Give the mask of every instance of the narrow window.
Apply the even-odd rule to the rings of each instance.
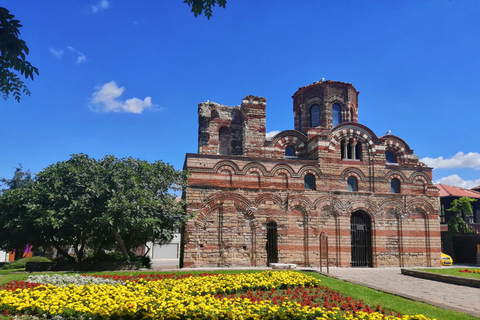
[[[397,163],[397,161],[396,157],[394,153],[390,151],[386,151],[385,153],[386,163]]]
[[[305,175],[304,180],[304,188],[307,190],[316,190],[315,185],[315,176],[312,174],[309,173]]]
[[[391,181],[391,193],[400,193],[400,183],[399,179],[395,178],[394,177]]]
[[[296,153],[295,152],[295,148],[292,146],[287,146],[285,149],[285,156],[290,157],[295,157]]]
[[[355,177],[351,176],[347,179],[348,189],[348,191],[352,191],[354,192],[358,191],[358,186],[357,179]]]
[[[340,124],[341,122],[341,109],[340,105],[336,104],[335,103],[332,107],[332,126],[336,126]]]
[[[310,109],[310,126],[312,127],[316,127],[320,125],[320,107],[317,105],[313,105]]]
[[[219,131],[219,154],[224,155],[230,155],[231,136],[230,129],[227,127],[221,127]]]
[[[360,160],[362,159],[362,144],[361,142],[357,142],[357,144],[355,146],[355,159]]]

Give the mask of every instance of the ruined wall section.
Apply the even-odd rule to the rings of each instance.
[[[231,107],[222,105],[212,102],[207,102],[198,104],[198,117],[199,121],[198,142],[198,153],[203,154],[218,154],[239,155],[243,154],[243,141],[244,117],[243,112],[240,106]],[[220,131],[223,127],[227,134],[222,138],[227,140],[228,147],[224,148],[225,152],[221,151],[221,140]]]

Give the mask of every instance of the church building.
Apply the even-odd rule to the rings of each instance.
[[[419,266],[440,266],[439,190],[432,184],[432,169],[421,162],[404,140],[388,133],[380,137],[358,121],[358,92],[351,83],[323,80],[300,88],[293,95],[293,130],[285,130],[272,137],[266,137],[266,98],[249,95],[243,99],[241,105],[232,107],[210,102],[200,103],[198,107],[198,153],[186,155],[184,167],[191,174],[183,196],[187,202],[186,211],[193,216],[183,229],[180,267],[268,266],[272,263],[285,263],[308,267],[318,267],[321,261],[323,265],[346,267]],[[328,236],[328,245],[319,243]]]

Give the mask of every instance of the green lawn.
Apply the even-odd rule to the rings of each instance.
[[[374,307],[378,304],[382,307],[396,311],[408,315],[422,314],[430,318],[441,320],[473,320],[478,318],[466,314],[443,309],[423,303],[410,300],[378,291],[365,287],[322,275],[312,272],[298,271],[312,276],[322,281],[323,285],[332,289],[340,292],[347,296],[362,300]],[[9,273],[0,275],[0,285],[5,284],[13,280],[21,281],[27,279],[29,275],[45,274],[43,273]],[[234,270],[218,270],[214,271],[201,271],[177,272],[178,273],[189,273],[193,274],[206,273],[241,273],[260,272],[255,270],[242,271]],[[131,275],[145,273],[173,273],[171,272],[136,271],[134,272],[98,272],[95,274],[110,274]],[[93,275],[94,273],[86,273]]]
[[[478,279],[480,280],[480,273],[467,273],[459,272],[459,270],[463,270],[466,268],[446,268],[444,269],[417,269],[415,270],[426,272],[437,273],[439,274],[452,276],[469,278]],[[480,270],[480,267],[475,267],[473,268],[467,268],[467,269],[471,271],[475,269]]]

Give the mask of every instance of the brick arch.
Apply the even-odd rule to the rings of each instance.
[[[408,180],[409,182],[414,183],[415,181],[422,180],[425,186],[433,184],[432,183],[430,178],[426,173],[422,172],[415,172],[413,173],[412,173]]]
[[[295,130],[285,130],[281,132],[280,132],[276,135],[274,137],[272,141],[272,145],[277,145],[281,139],[282,140],[283,140],[287,138],[291,139],[295,139],[299,145],[302,144],[306,146],[308,142],[308,137],[303,134],[302,132]],[[284,144],[279,145],[284,147]]]
[[[378,210],[381,211],[385,212],[396,218],[398,218],[403,214],[404,210],[404,205],[402,201],[398,199],[389,199],[382,201],[378,206]]]
[[[366,178],[363,172],[359,168],[353,167],[348,167],[350,168],[346,168],[341,174],[341,178],[344,180],[347,180],[350,176],[354,176],[360,181],[366,181]]]
[[[299,177],[304,178],[307,173],[310,173],[314,175],[316,179],[320,179],[322,173],[320,169],[314,166],[310,166],[306,165],[308,166],[303,166],[298,172],[297,177]]]
[[[358,120],[358,109],[356,105],[352,102],[351,101],[349,108],[348,107],[349,118],[350,122],[357,122]]]
[[[253,217],[253,212],[252,208],[254,207],[248,199],[234,192],[223,191],[212,195],[205,199],[197,211],[196,223],[199,222],[203,223],[210,217],[211,213],[218,209],[219,205],[224,203],[226,200],[233,201],[234,206],[237,208],[243,208],[243,210]]]
[[[242,168],[241,174],[247,174],[252,171],[259,171],[261,172],[261,176],[266,176],[268,175],[267,170],[263,164],[256,162],[251,162],[249,163]]]
[[[308,143],[307,141],[307,137],[298,131],[290,130],[286,130],[288,131],[283,131],[276,135],[272,143],[273,148],[275,153],[279,156],[284,154],[286,146],[290,146],[295,147],[296,155],[300,157],[305,157],[307,153],[307,147]]]
[[[215,164],[215,165],[213,168],[213,172],[218,173],[222,171],[220,170],[229,170],[233,173],[238,174],[240,171],[238,167],[234,162],[227,160],[222,160]]]
[[[341,110],[342,112],[347,109],[346,108],[347,103],[346,103],[344,98],[338,95],[334,95],[330,97],[329,97],[327,101],[325,102],[325,106],[330,109],[331,109],[334,103],[338,104],[341,106]]]
[[[285,208],[283,200],[278,196],[274,194],[270,193],[265,193],[258,195],[253,202],[253,207],[257,208],[264,202],[268,200],[270,200],[272,201],[281,208],[283,209]]]
[[[431,215],[435,215],[437,213],[435,209],[431,203],[425,200],[421,199],[415,199],[408,202],[406,208],[408,212],[417,212],[421,213],[426,217]]]
[[[360,200],[354,199],[347,201],[345,205],[347,214],[348,213],[349,217],[353,212],[358,211],[363,211],[369,215],[373,224],[377,215],[378,215],[378,207],[372,201],[368,200]]]
[[[277,218],[271,216],[267,216],[269,217],[266,217],[265,222],[262,224],[266,226],[269,222],[275,222],[277,225],[278,227],[279,223],[279,222]]]
[[[315,207],[308,197],[298,194],[297,195],[293,195],[289,196],[287,200],[288,202],[288,206],[286,209],[290,211],[291,210],[295,207],[301,206],[309,209],[309,211],[313,210]]]
[[[291,166],[289,166],[284,164],[281,164],[274,166],[270,172],[270,176],[274,176],[281,172],[286,173],[287,173],[287,176],[291,177],[295,176],[295,173]]]
[[[385,142],[385,150],[388,151],[393,152],[395,155],[398,163],[404,163],[407,159],[408,155],[413,153],[407,143],[398,137],[391,135],[387,135],[389,136],[385,136],[386,141]]]
[[[315,198],[314,204],[316,211],[320,213],[322,209],[327,207],[329,208],[325,211],[330,211],[332,216],[339,216],[343,215],[346,211],[346,207],[345,207],[344,203],[336,199],[332,196],[323,196],[316,199]]]
[[[342,140],[352,138],[361,142],[365,147],[365,149],[370,155],[377,151],[377,146],[380,142],[373,132],[365,126],[355,123],[356,124],[348,123],[343,123],[338,125],[335,130],[330,133],[327,139],[330,142],[328,148],[329,152],[334,152],[338,146],[339,147]]]
[[[392,170],[388,172],[387,172],[384,177],[386,180],[386,181],[390,182],[393,178],[395,178],[399,179],[401,183],[405,183],[409,181],[406,177],[403,172],[396,170]]]

